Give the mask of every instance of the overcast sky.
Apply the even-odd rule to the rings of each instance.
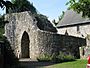
[[[70,1],[68,0],[29,0],[32,4],[33,2],[34,7],[35,6],[39,13],[40,13],[47,16],[49,19],[50,20],[57,19],[58,17],[62,12],[62,11],[66,11],[67,7],[66,5],[65,5],[67,1]],[[0,14],[3,14],[5,12],[2,12],[1,8],[0,10]]]

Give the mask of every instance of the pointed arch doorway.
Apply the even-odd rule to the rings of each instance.
[[[24,32],[22,36],[21,43],[21,58],[29,58],[29,44],[30,42],[28,33],[25,31]]]

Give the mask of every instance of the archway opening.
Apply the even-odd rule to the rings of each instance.
[[[25,31],[24,32],[22,36],[21,43],[21,58],[29,58],[29,44],[30,42],[28,33]]]

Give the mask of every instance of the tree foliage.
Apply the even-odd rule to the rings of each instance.
[[[79,13],[81,12],[83,17],[89,17],[90,19],[90,0],[70,0],[70,1],[65,4],[68,5],[69,5],[69,9],[73,9],[75,11]]]
[[[19,12],[27,11],[31,11],[31,13],[37,13],[37,11],[35,7],[32,5],[34,4],[32,4],[27,0],[11,0],[11,2],[9,1],[0,0],[0,7],[2,8],[6,7],[6,13],[10,13]]]
[[[0,0],[0,7],[3,8],[6,4],[7,3],[3,0]]]
[[[56,26],[58,24],[54,18],[52,21],[52,24],[53,22]]]
[[[32,5],[34,4],[32,4],[27,0],[11,0],[12,4],[14,5],[14,9],[13,12],[20,12],[27,11],[31,11],[31,13],[37,13],[37,11],[35,7]]]
[[[61,21],[61,20],[64,16],[65,12],[63,10],[62,13],[58,18],[59,21]]]
[[[10,8],[11,10],[13,7],[12,8],[13,4],[9,1],[0,0],[0,7],[2,8],[6,7],[6,13],[8,13],[8,9]]]
[[[57,23],[55,19],[51,21],[53,22],[51,23],[54,23],[56,25],[59,23],[64,16],[65,12],[63,10],[62,13],[59,17],[58,15],[58,19]]]

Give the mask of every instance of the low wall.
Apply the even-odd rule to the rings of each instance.
[[[87,45],[86,44],[86,40],[82,38],[70,36],[68,36],[57,34],[52,33],[48,32],[38,31],[38,34],[37,38],[38,36],[37,40],[38,42],[39,52],[40,54],[47,53],[48,54],[59,53],[61,51],[67,54],[70,54],[76,57],[77,58],[81,57],[80,56],[79,51],[79,47]]]

